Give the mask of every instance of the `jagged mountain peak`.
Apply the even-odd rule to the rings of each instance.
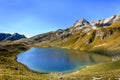
[[[0,33],[0,41],[6,40],[15,41],[13,40],[18,40],[24,38],[26,38],[25,35],[23,35],[16,33],[12,34],[6,33]]]
[[[18,33],[14,33],[13,35],[20,35]]]
[[[89,22],[84,18],[82,18],[76,21],[77,22]]]
[[[89,23],[94,27],[103,27],[110,26],[112,24],[120,21],[120,14],[116,14],[118,15],[114,15],[110,17],[106,18],[105,18],[102,20],[97,20]]]
[[[108,18],[106,18],[100,21],[103,21],[104,24],[110,23],[114,23],[120,21],[120,15],[118,14],[119,15],[114,15]]]
[[[76,27],[80,26],[79,27],[85,26],[90,24],[86,19],[82,18],[82,19],[77,20],[73,26]]]
[[[115,22],[119,22],[120,20],[120,14],[116,14],[118,15],[113,15],[115,16],[114,21]]]
[[[120,14],[117,14],[112,16],[116,16],[116,18],[120,17]]]

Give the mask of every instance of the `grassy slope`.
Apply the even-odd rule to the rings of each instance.
[[[4,46],[0,46],[0,80],[44,80],[48,78],[48,74],[43,74],[34,72],[27,69],[27,67],[23,66],[25,65],[20,64],[17,62],[16,61],[16,56],[19,52],[24,51],[30,48],[28,47],[27,47],[21,44],[10,44],[12,43],[5,45]]]
[[[40,47],[56,47],[74,49],[86,50],[86,49],[88,50],[96,48],[100,48],[102,47],[111,49],[116,50],[118,49],[119,51],[120,47],[120,40],[119,42],[120,36],[120,23],[118,22],[119,23],[115,23],[110,26],[109,26],[105,28],[100,28],[91,30],[87,32],[82,32],[86,29],[82,28],[84,29],[74,31],[74,33],[70,36],[64,39],[56,38],[58,39],[51,40],[47,40],[40,42],[39,42],[33,45]]]
[[[28,70],[24,65],[20,64],[17,62],[16,61],[16,55],[20,52],[28,49],[30,48],[23,45],[19,44],[14,43],[16,44],[10,44],[2,46],[1,45],[0,52],[0,80],[49,80],[49,77],[51,74],[46,74],[38,73]],[[80,80],[88,80],[92,79],[93,76],[97,76],[99,77],[102,73],[105,76],[103,80],[104,80],[109,77],[112,78],[118,77],[120,74],[120,61],[116,61],[118,62],[112,62],[99,64],[88,67],[85,68],[76,72],[68,73],[63,75],[63,77],[67,80],[77,80],[76,79]],[[55,77],[55,80],[57,80],[58,74],[52,74]],[[98,52],[100,51],[98,50],[97,50]],[[76,78],[74,79],[72,79],[74,78],[72,77]],[[113,78],[112,80],[114,80]]]
[[[89,31],[90,32],[84,33],[80,31],[76,31],[73,35],[69,37],[67,43],[66,41],[62,47],[76,49],[87,50],[85,49],[89,50],[88,49],[98,48],[102,47],[117,50],[115,49],[120,49],[120,40],[119,42],[120,38],[120,23],[116,23],[112,25],[107,27],[108,28],[101,28]]]
[[[58,47],[70,48],[79,49],[96,49],[95,46],[97,46],[97,48],[101,48],[101,47],[109,49],[118,50],[120,49],[120,41],[119,43],[120,37],[120,31],[119,27],[120,23],[115,23],[117,24],[114,24],[108,28],[102,28],[101,30],[105,32],[104,35],[105,36],[104,39],[100,40],[102,38],[100,37],[95,37],[96,30],[91,31],[89,35],[85,34],[86,33],[81,33],[78,31],[76,31],[74,35],[69,37],[67,40],[67,42],[59,40],[51,41],[50,41],[45,45],[50,47],[50,46],[55,43],[55,46]],[[20,43],[10,43],[6,45],[1,45],[0,48],[0,80],[35,80],[49,80],[49,78],[50,74],[46,74],[38,73],[28,70],[25,66],[16,62],[16,56],[19,52],[24,51],[30,48]],[[64,77],[68,80],[77,80],[75,79],[82,80],[90,80],[93,76],[97,76],[99,77],[102,73],[105,77],[101,80],[107,80],[105,79],[109,77],[113,79],[110,80],[116,80],[113,78],[120,76],[120,61],[114,61],[116,62],[111,62],[99,64],[87,67],[83,69],[76,72],[65,74],[64,73]],[[104,52],[98,49],[99,50],[93,50],[93,52],[100,53],[109,53],[110,55],[110,52],[106,52],[106,49]],[[113,34],[109,33],[112,29],[114,32]],[[59,76],[56,74],[52,74],[55,76]],[[89,41],[89,43],[84,42],[86,41]],[[72,76],[76,78],[77,79],[72,78]],[[39,46],[39,43],[36,44]],[[57,45],[58,43],[59,41],[59,45]],[[57,77],[56,78],[55,80],[57,80]],[[45,43],[41,44],[44,45],[44,44]],[[63,42],[62,44],[60,43]],[[50,43],[51,45],[49,45]]]
[[[73,79],[76,80],[91,80],[93,76],[94,77],[100,77],[102,74],[103,78],[99,80],[108,80],[109,77],[110,79],[111,80],[117,80],[114,78],[119,78],[120,72],[120,61],[115,61],[117,62],[113,62],[103,63],[99,64],[84,68],[82,70],[68,74],[64,75],[65,78],[68,78],[68,80],[72,78],[69,77],[72,76],[77,79]]]

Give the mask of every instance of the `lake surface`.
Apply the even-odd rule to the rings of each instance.
[[[109,58],[107,57],[95,54],[87,53],[82,51],[76,50],[61,49],[57,48],[33,48],[25,52],[21,53],[17,55],[17,61],[25,65],[30,69],[34,71],[41,72],[49,73],[50,72],[71,72],[87,66],[98,63],[103,62],[109,61]]]

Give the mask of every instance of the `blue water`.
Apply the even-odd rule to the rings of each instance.
[[[50,72],[71,72],[84,67],[89,65],[98,63],[107,61],[108,60],[107,58],[102,56],[102,58],[100,55],[92,54],[77,50],[69,50],[65,49],[53,48],[33,48],[25,52],[21,53],[17,55],[17,61],[25,65],[30,69],[34,71],[41,72],[49,73]]]

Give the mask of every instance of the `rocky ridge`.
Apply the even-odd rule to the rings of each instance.
[[[18,40],[23,38],[27,38],[25,36],[17,33],[12,34],[6,33],[0,33],[0,41],[7,40],[13,41]]]
[[[103,27],[110,26],[112,24],[120,21],[120,15],[116,15],[112,16],[108,18],[106,18],[102,20],[97,20],[90,23],[92,26],[99,27]]]
[[[32,45],[40,47],[60,47],[65,48],[80,49],[82,50],[87,49],[100,47],[104,47],[115,48],[119,46],[118,44],[120,44],[119,40],[120,36],[120,15],[115,15],[109,18],[106,18],[102,20],[97,20],[92,22],[88,22],[86,19],[82,19],[78,20],[70,27],[66,29],[59,29],[59,30],[46,33],[37,35],[23,41],[26,43],[30,45]],[[119,43],[115,43],[114,42],[116,42],[115,41]],[[112,44],[114,43],[114,45]],[[112,39],[114,40],[111,40]]]

